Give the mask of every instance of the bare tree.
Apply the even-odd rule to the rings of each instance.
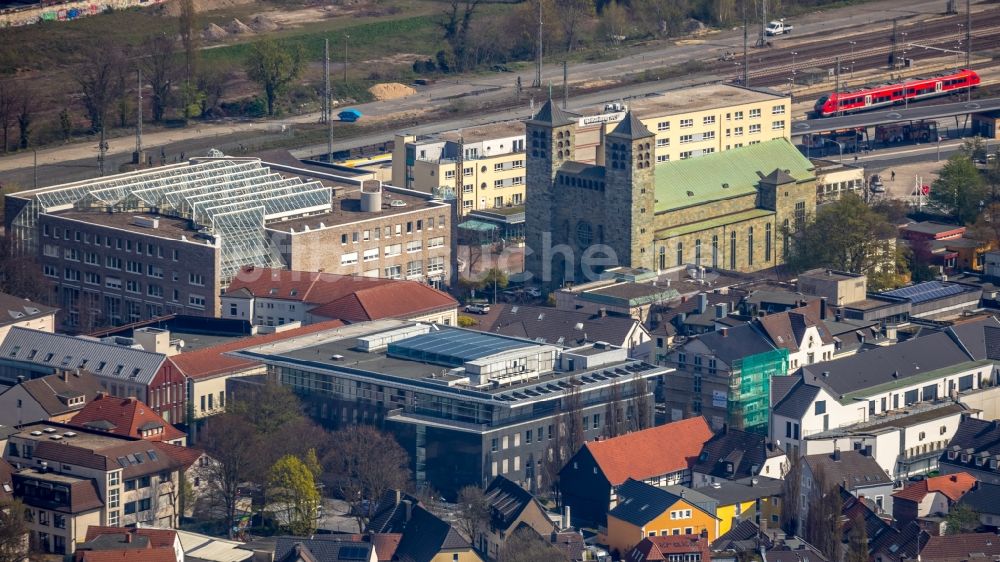
[[[13,238],[8,235],[0,236],[0,291],[45,304],[50,304],[52,293],[51,284],[42,274],[40,265],[32,258],[20,255],[15,248]]]
[[[652,413],[652,405],[650,398],[648,387],[648,381],[637,374],[633,377],[632,384],[633,397],[631,401],[631,407],[633,415],[631,422],[631,430],[636,431],[642,430],[651,427]]]
[[[0,500],[0,560],[5,561],[19,562],[27,559],[29,551],[29,543],[28,539],[29,529],[24,517],[25,513],[25,506],[20,500],[12,499],[8,500]]]
[[[16,118],[19,130],[19,142],[18,144],[20,149],[26,149],[30,146],[31,127],[35,111],[38,104],[36,93],[32,88],[25,87],[20,90],[16,106]]]
[[[17,93],[17,87],[12,80],[0,80],[0,129],[2,129],[3,143],[3,152],[8,152],[9,148],[9,132],[16,119]]]
[[[469,66],[470,29],[473,16],[481,0],[450,0],[448,7],[444,13],[444,19],[438,23],[444,33],[444,38],[451,49],[454,59],[454,68],[456,72],[464,72]]]
[[[807,517],[806,534],[807,540],[821,551],[829,560],[839,560],[842,548],[842,529],[840,520],[843,503],[841,497],[839,484],[830,478],[823,466],[818,466],[813,476],[812,491]]]
[[[83,63],[78,66],[75,78],[80,88],[93,132],[98,131],[105,126],[107,115],[121,97],[124,84],[122,80],[121,69],[126,66],[125,55],[120,47],[105,45],[92,45],[86,52]]]
[[[193,82],[194,78],[197,74],[197,11],[193,0],[179,0],[180,12],[178,20],[178,29],[184,51],[185,59],[184,77],[186,81]]]
[[[477,544],[477,537],[489,525],[490,518],[489,505],[482,488],[470,485],[464,487],[459,491],[456,510],[456,523],[457,527],[473,545]]]
[[[552,562],[567,561],[566,556],[532,528],[527,525],[521,525],[505,540],[498,557],[498,562],[534,562],[543,560]]]
[[[794,452],[788,450],[788,464],[782,482],[783,509],[781,511],[781,527],[787,533],[793,535],[802,535],[804,530],[804,522],[799,521],[798,517],[800,504],[801,468],[801,461]]]
[[[224,413],[208,419],[201,433],[199,444],[212,459],[207,466],[199,467],[200,475],[206,486],[206,497],[215,509],[222,509],[228,533],[232,539],[240,487],[248,478],[256,456],[258,455],[254,427],[239,415]]]
[[[151,86],[151,105],[153,121],[161,122],[171,101],[173,84],[178,70],[178,64],[175,40],[167,35],[160,35],[146,39],[143,45],[143,50],[146,55],[142,64],[143,77]]]
[[[621,388],[618,381],[615,379],[610,388],[610,398],[607,404],[605,416],[606,437],[613,438],[626,433],[626,429],[624,415],[624,405]]]
[[[408,456],[399,444],[389,435],[371,426],[359,425],[337,431],[330,436],[329,447],[323,460],[325,475],[331,486],[351,505],[361,529],[365,527],[371,514],[371,508],[387,490],[404,488],[410,480]]]
[[[563,47],[566,52],[570,52],[574,50],[579,40],[581,26],[588,19],[594,16],[595,10],[594,2],[590,0],[554,0],[557,9],[560,16],[558,20],[562,28],[563,34]]]
[[[581,417],[582,409],[582,400],[578,386],[582,384],[576,377],[571,377],[569,381],[571,386],[567,391],[563,398],[564,407],[563,408],[567,440],[568,453],[565,460],[573,456],[583,445],[585,441],[585,428]]]

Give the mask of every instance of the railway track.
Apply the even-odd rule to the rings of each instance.
[[[779,48],[755,49],[749,53],[749,67],[750,84],[756,86],[775,86],[786,84],[794,74],[808,68],[833,68],[839,55],[842,69],[861,70],[884,67],[892,50],[890,30],[877,30],[843,37],[833,40],[819,40],[783,47],[780,40],[775,43]],[[906,48],[910,44],[962,51],[965,39],[964,29],[965,15],[938,18],[932,21],[897,26],[897,57],[915,58],[926,51],[916,46]],[[975,15],[972,35],[974,52],[1000,46],[1000,9],[991,9]],[[730,61],[709,61],[711,69],[724,75],[732,73],[738,80],[743,74],[743,58],[741,53]],[[927,50],[927,54],[939,59],[942,55],[941,51]]]

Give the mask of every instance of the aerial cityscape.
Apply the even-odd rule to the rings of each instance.
[[[235,0],[0,0],[0,562],[972,562],[1000,560],[1000,33],[1000,4],[991,0]]]

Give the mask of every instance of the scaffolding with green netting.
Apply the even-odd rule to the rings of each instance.
[[[770,395],[770,381],[772,377],[787,374],[789,353],[787,349],[776,349],[771,351],[749,356],[734,362],[728,399],[728,415],[731,426],[748,431],[767,434],[768,430]]]

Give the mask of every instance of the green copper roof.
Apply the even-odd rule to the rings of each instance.
[[[789,175],[798,182],[807,181],[814,178],[813,165],[785,138],[768,141],[694,158],[660,164],[654,168],[656,201],[655,211],[658,213],[756,193],[759,177],[768,175],[777,169],[788,170]]]

